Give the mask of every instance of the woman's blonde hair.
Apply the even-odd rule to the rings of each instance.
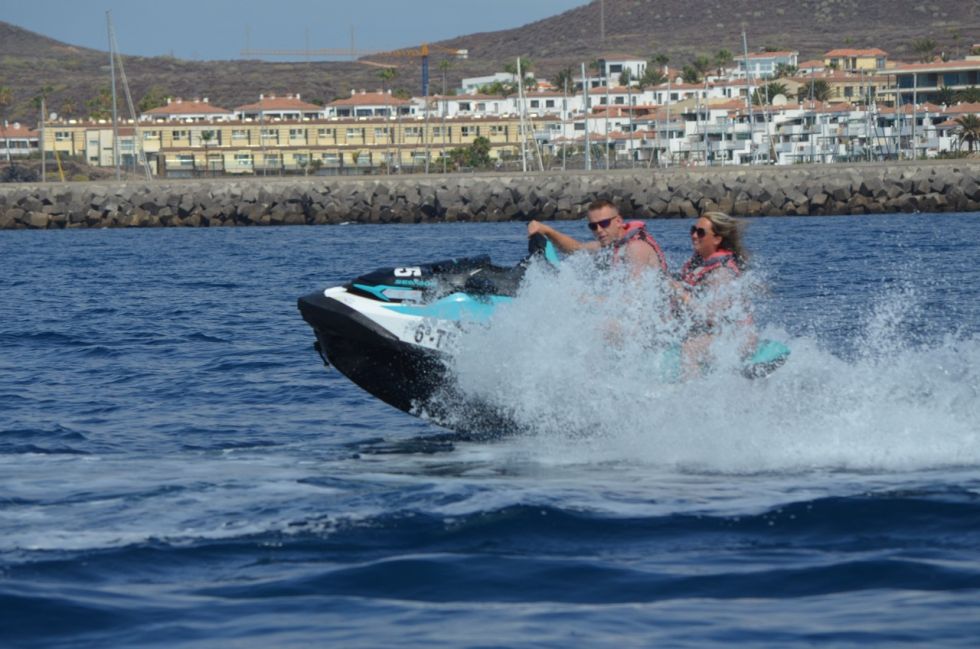
[[[741,236],[745,226],[745,222],[721,212],[707,212],[701,215],[711,222],[714,233],[722,237],[721,247],[732,252],[738,265],[742,267],[747,261],[749,256],[742,243]]]

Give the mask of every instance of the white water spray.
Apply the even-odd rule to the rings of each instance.
[[[980,466],[980,340],[948,336],[924,344],[903,333],[917,312],[916,292],[906,286],[872,301],[846,346],[862,350],[850,359],[808,337],[796,338],[762,327],[762,336],[783,340],[793,349],[789,363],[764,380],[747,380],[736,371],[740,362],[739,344],[723,336],[713,347],[714,371],[685,381],[676,380],[663,349],[679,343],[684,326],[670,317],[669,291],[664,281],[651,275],[637,282],[616,271],[597,273],[589,258],[572,256],[557,271],[536,266],[530,270],[518,298],[495,315],[489,327],[472,331],[462,338],[454,369],[462,391],[507,412],[526,431],[525,440],[532,452],[558,456],[569,462],[630,462],[684,470],[732,473],[823,470],[898,471],[954,466]]]

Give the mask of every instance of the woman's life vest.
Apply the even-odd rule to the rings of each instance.
[[[638,239],[652,248],[657,259],[659,267],[663,273],[667,273],[667,265],[665,256],[657,242],[645,229],[645,224],[641,221],[630,221],[625,224],[625,229],[624,236],[613,244],[613,264],[620,262],[620,251],[634,239]]]
[[[711,274],[721,271],[731,273],[734,278],[741,275],[742,271],[733,252],[725,249],[720,249],[708,257],[704,259],[696,255],[691,257],[684,265],[678,275],[679,280],[683,283],[696,295],[701,293],[706,281]],[[709,319],[703,314],[692,315],[693,319],[692,334],[712,332],[715,328],[716,320],[751,328],[753,324],[753,319],[750,312],[744,312],[742,317],[737,320],[731,320],[731,314],[720,313]]]
[[[742,273],[733,252],[724,249],[720,249],[705,259],[696,255],[690,258],[684,265],[679,273],[679,280],[693,287],[698,287],[703,283],[709,274],[723,268],[728,269],[737,277]]]

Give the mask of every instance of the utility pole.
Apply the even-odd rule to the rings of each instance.
[[[428,85],[426,85],[426,94],[424,97],[425,115],[424,126],[424,142],[425,156],[424,173],[428,176],[430,164],[430,153],[429,130],[429,115],[430,109],[428,91]]]
[[[566,171],[567,127],[568,105],[568,86],[569,80],[568,76],[564,79],[563,90],[562,115],[562,172]]]
[[[117,181],[121,179],[121,173],[119,161],[119,138],[115,65],[115,60],[112,43],[111,11],[107,11],[106,14],[109,47],[111,82],[112,106],[113,136],[113,163],[115,170],[115,178]]]
[[[917,79],[918,75],[913,71],[913,87],[912,108],[911,125],[910,129],[911,137],[910,145],[911,145],[912,160],[916,160],[916,144],[915,140],[916,132],[916,114],[917,92]]]
[[[671,144],[670,146],[671,136],[671,82],[668,66],[667,71],[667,94],[666,111],[667,133],[666,152],[667,156],[667,160],[664,161],[664,166],[666,167],[672,159]]]
[[[522,160],[522,169],[523,173],[527,173],[527,139],[525,113],[526,111],[526,103],[524,99],[523,81],[521,59],[518,55],[517,60],[518,91],[519,111],[519,122]]]
[[[600,40],[601,44],[605,45],[605,17],[604,0],[600,0]]]
[[[630,136],[629,143],[629,152],[631,164],[631,168],[635,168],[634,137],[633,108],[632,85],[631,75],[628,75],[628,83],[627,87],[628,95],[629,125]]]
[[[589,81],[586,77],[585,70],[585,64],[581,63],[581,75],[583,80],[584,106],[583,112],[584,114],[584,140],[585,148],[584,152],[585,158],[585,171],[591,171],[591,156],[589,130],[589,96],[588,89]]]
[[[606,96],[605,117],[605,150],[606,170],[611,169],[610,134],[610,115],[612,104],[611,106],[610,93],[610,76],[607,71],[605,75]]]
[[[708,84],[706,75],[704,82],[704,100],[703,107],[704,105],[703,134],[704,155],[705,167],[709,166],[708,145],[708,118],[710,114],[707,99],[707,90]]]
[[[749,140],[750,154],[750,164],[755,164],[754,121],[752,94],[752,78],[747,46],[747,38],[744,28],[742,32],[743,48],[743,54],[746,73],[746,92],[747,104],[750,126],[750,136]]]
[[[42,93],[40,100],[40,142],[41,164],[41,182],[46,183],[46,156],[45,133],[45,117],[46,105],[44,96]]]

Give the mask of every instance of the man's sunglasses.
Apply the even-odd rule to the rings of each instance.
[[[705,228],[695,226],[691,226],[690,231],[691,235],[696,234],[699,239],[703,239],[709,234]]]
[[[612,217],[598,221],[588,223],[588,228],[593,232],[597,231],[600,227],[605,230],[609,227],[611,223],[616,217]]]

